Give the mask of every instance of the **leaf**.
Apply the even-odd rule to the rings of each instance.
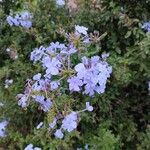
[[[132,32],[130,31],[128,31],[125,36],[126,40],[129,36],[130,37]]]

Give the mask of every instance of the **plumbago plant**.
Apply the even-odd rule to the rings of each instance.
[[[48,150],[58,149],[59,150],[83,150],[85,149],[104,150],[136,149],[141,150],[150,150],[149,137],[149,109],[150,103],[149,99],[150,93],[150,65],[149,61],[150,57],[150,19],[149,6],[150,2],[146,1],[127,1],[81,0],[37,0],[27,1],[2,0],[0,3],[0,55],[0,77],[1,81],[0,88],[0,148],[14,150],[14,149],[37,150],[41,149]]]
[[[46,146],[50,147],[54,146],[55,148],[60,146],[67,147],[62,144],[69,142],[66,132],[71,132],[75,130],[80,122],[82,114],[93,111],[93,107],[90,100],[94,98],[96,94],[100,94],[105,92],[107,78],[109,78],[113,68],[108,64],[106,60],[109,54],[104,53],[102,56],[99,56],[100,47],[98,47],[96,42],[99,37],[95,34],[88,34],[88,28],[77,25],[75,27],[75,31],[71,33],[63,33],[64,43],[62,43],[63,40],[52,42],[47,46],[43,45],[36,48],[31,52],[30,59],[34,66],[38,68],[32,79],[27,79],[25,89],[22,94],[17,94],[18,105],[24,109],[20,110],[25,114],[29,111],[26,109],[32,110],[33,115],[26,116],[32,123],[30,130],[26,129],[26,124],[19,132],[17,124],[15,130],[12,133],[10,126],[12,126],[12,120],[5,116],[6,120],[3,120],[0,125],[1,136],[4,141],[6,136],[6,142],[10,142],[9,139],[17,143],[10,144],[9,148],[12,149],[17,148],[24,149],[38,149],[40,147],[45,148]],[[20,30],[31,35],[33,30],[35,27],[32,28],[32,22],[33,18],[30,12],[28,10],[8,14],[5,21],[14,32]],[[6,51],[16,63],[19,56],[17,52],[12,54],[13,47],[7,47]],[[45,133],[49,135],[48,140],[46,140],[37,144],[39,136],[35,142],[35,138],[39,135]],[[8,88],[16,81],[8,78],[5,82]],[[67,139],[64,143],[60,143],[56,146],[54,135],[58,139]],[[28,116],[33,116],[35,113],[39,119],[33,120]],[[76,132],[72,137],[79,137],[79,132]],[[46,145],[47,141],[51,141],[49,139],[53,141],[51,145]],[[18,123],[22,118],[16,118]],[[33,132],[33,125],[37,130]],[[29,143],[31,137],[33,144]],[[8,126],[9,132],[5,132]],[[72,146],[72,141],[68,145]],[[6,146],[3,141],[2,145]]]
[[[107,80],[112,72],[112,68],[106,61],[108,54],[104,54],[100,56],[96,55],[89,57],[83,55],[87,53],[87,47],[88,47],[95,42],[93,40],[87,32],[87,28],[82,26],[76,25],[75,27],[75,31],[71,33],[65,35],[66,39],[66,43],[52,42],[47,46],[41,46],[38,48],[36,48],[31,52],[30,59],[34,64],[38,63],[42,68],[42,72],[39,72],[33,76],[33,79],[28,79],[27,82],[24,93],[17,95],[18,101],[18,105],[25,109],[32,103],[36,103],[43,112],[48,113],[49,118],[47,123],[48,123],[47,129],[52,133],[54,133],[55,137],[62,139],[65,131],[70,132],[77,128],[80,118],[80,113],[87,111],[93,111],[93,106],[90,105],[91,102],[86,101],[85,106],[82,110],[75,110],[74,103],[75,102],[80,100],[79,96],[80,94],[89,96],[92,99],[96,93],[100,94],[105,92]],[[67,101],[64,103],[61,102],[65,94],[70,96],[71,100]],[[39,128],[44,124],[41,122],[38,127]],[[51,114],[53,110],[53,116]]]

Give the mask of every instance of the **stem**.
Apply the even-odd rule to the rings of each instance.
[[[70,68],[70,64],[71,66],[70,62],[71,64],[70,59],[70,54],[68,57],[68,71]]]
[[[47,100],[48,99],[48,95],[46,90],[44,90]]]
[[[82,110],[76,112],[79,113],[87,111],[87,109],[84,109]]]

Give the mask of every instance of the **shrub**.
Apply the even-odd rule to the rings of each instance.
[[[39,147],[43,149],[84,149],[85,144],[88,144],[89,149],[102,149],[106,150],[128,149],[149,149],[148,145],[149,107],[149,98],[148,83],[150,79],[150,65],[149,61],[150,57],[150,33],[142,27],[144,23],[149,21],[150,16],[149,11],[150,2],[146,1],[117,1],[91,0],[83,1],[85,0],[74,1],[68,0],[64,6],[56,5],[55,1],[44,0],[40,1],[8,1],[3,0],[0,4],[0,66],[0,77],[1,81],[0,90],[0,121],[7,120],[6,133],[6,137],[0,139],[0,147],[7,149],[23,149],[31,143],[35,147]],[[45,74],[45,70],[41,64],[37,63],[33,63],[30,59],[31,54],[35,48],[40,48],[41,44],[46,50],[51,42],[57,42],[64,43],[67,48],[72,41],[78,52],[71,56],[72,68],[81,62],[81,57],[86,56],[89,62],[94,55],[101,57],[105,54],[109,53],[107,60],[109,66],[112,66],[112,73],[110,77],[107,81],[105,93],[98,94],[96,91],[93,97],[84,94],[78,91],[86,89],[79,84],[77,88],[70,88],[66,80],[61,80],[60,89],[56,92],[49,92],[47,96],[54,97],[57,107],[51,107],[47,113],[41,110],[41,101],[37,103],[31,98],[30,105],[26,108],[22,109],[18,104],[17,94],[24,92],[25,87],[32,86],[36,81],[32,81],[34,75],[38,73]],[[72,117],[73,130],[76,126],[76,120],[78,125],[76,129],[69,133],[63,131],[64,136],[61,140],[55,138],[53,130],[48,130],[49,123],[52,123],[55,116],[60,116],[57,127],[61,126],[63,118],[70,114],[71,111],[84,111],[85,107],[90,110],[93,106],[93,112],[83,112],[78,116]],[[22,14],[25,11],[30,11],[32,18],[32,28],[25,28],[22,26],[10,26],[7,21],[7,17],[10,15],[14,17],[18,14]],[[88,35],[92,42],[86,45],[83,41],[86,36],[81,36],[78,40],[73,39],[75,25],[83,26],[88,28]],[[65,78],[74,80],[69,77],[72,72],[64,72]],[[40,122],[43,122],[43,128],[36,129]],[[59,80],[60,76],[55,76],[52,80]],[[90,102],[90,105],[85,105],[86,102]],[[76,89],[76,92],[69,92]],[[73,77],[78,77],[76,73]],[[69,36],[65,37],[67,32]],[[40,93],[32,93],[36,95]],[[103,61],[106,62],[105,58]]]

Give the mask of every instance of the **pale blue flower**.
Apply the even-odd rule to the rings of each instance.
[[[10,26],[13,26],[14,22],[14,18],[12,16],[8,16],[6,19],[6,20]]]
[[[41,148],[37,147],[33,148],[33,144],[30,144],[26,146],[24,150],[43,150]]]
[[[52,102],[50,98],[48,98],[48,99],[44,101],[40,104],[42,104],[43,111],[48,112],[49,110],[52,106]]]
[[[25,28],[29,28],[33,26],[32,25],[31,19],[32,17],[28,11],[26,11],[22,12],[19,16],[19,14],[16,14],[15,17],[9,16],[6,18],[6,20],[10,26],[14,26],[12,25],[17,26],[21,26]]]
[[[22,107],[22,108],[26,108],[28,104],[28,95],[24,94],[19,94],[20,97],[21,95],[21,97],[18,102],[18,105]]]
[[[38,48],[36,48],[32,51],[30,56],[30,60],[34,62],[34,63],[41,60],[43,57],[44,55],[45,57],[45,52],[46,48],[42,46]]]
[[[61,128],[63,128],[63,129],[68,131],[69,132],[73,131],[76,127],[77,129],[77,113],[75,112],[71,112],[69,115],[65,116],[64,121],[63,119]]]
[[[37,103],[38,102],[41,106],[41,107],[44,112],[48,112],[49,110],[52,106],[52,102],[50,98],[46,99],[45,98],[43,95],[35,95],[37,96],[33,96],[33,97]]]
[[[0,122],[0,138],[6,137],[6,135],[5,131],[7,124],[8,126],[8,121],[4,120],[5,121]]]
[[[56,4],[60,6],[61,6],[65,5],[65,0],[56,0]]]
[[[77,77],[73,76],[75,77],[72,77],[66,81],[69,83],[69,90],[72,91],[80,91],[80,88],[83,84],[82,80],[81,80]]]
[[[83,64],[86,66],[88,66],[90,61],[89,58],[88,59],[85,55],[83,58],[82,56],[82,60],[81,58]],[[95,57],[94,55],[93,57]],[[99,57],[99,56],[98,55],[98,57]]]
[[[32,150],[43,150],[41,148],[37,147],[36,147]]]
[[[87,83],[86,81],[86,84],[84,88],[85,88],[85,91],[82,93],[89,95],[89,96],[93,96],[95,92],[94,93],[95,87],[94,83],[92,86],[92,82],[88,81]]]
[[[93,106],[91,106],[89,102],[86,102],[86,110],[89,111],[93,111]]]
[[[60,83],[59,81],[53,81],[50,83],[51,89],[51,90],[55,90],[59,87]]]
[[[33,27],[32,26],[32,22],[30,21],[26,21],[22,20],[24,21],[20,21],[21,26],[27,28]]]
[[[83,43],[88,44],[92,43],[91,42],[90,40],[92,40],[87,36],[86,35],[83,39]]]
[[[39,91],[43,88],[42,87],[39,83],[40,82],[35,82],[32,86],[32,90],[35,91]]]
[[[68,79],[69,85],[70,92],[71,91],[78,91],[78,92],[84,89],[84,94],[89,94],[87,95],[92,96],[96,93],[94,92],[102,93],[105,91],[107,79],[109,78],[111,73],[112,73],[112,67],[108,65],[108,64],[105,60],[103,61],[99,56],[95,56],[90,59],[86,57],[83,57],[82,59],[82,63],[77,64],[75,67],[76,75]]]
[[[41,79],[41,73],[39,73],[33,76],[33,80],[38,81]]]
[[[27,10],[23,12],[22,11],[21,18],[23,20],[27,20],[32,18],[32,17],[28,11]]]
[[[55,57],[51,59],[52,58],[46,57],[45,57],[42,62],[43,62],[43,64],[47,69],[46,70],[46,74],[57,75],[59,74],[59,70],[61,66],[61,62],[56,58]]]
[[[79,63],[79,64],[75,66],[75,70],[77,73],[78,78],[81,79],[87,74],[87,69],[86,69],[84,64],[83,63]]]
[[[89,29],[83,26],[76,25],[75,28],[75,32],[80,34],[87,35],[87,30]]]
[[[89,145],[88,144],[84,144],[86,145],[84,146],[85,150],[89,150]]]
[[[73,44],[69,44],[67,48],[62,49],[61,53],[64,54],[69,55],[73,54],[77,52],[77,50]]]
[[[31,144],[27,145],[27,147],[23,150],[33,150],[33,144]]]
[[[108,56],[109,58],[109,53],[105,53],[100,56],[104,59],[106,59]]]
[[[57,129],[55,133],[54,134],[56,138],[62,139],[64,136],[64,135],[61,130],[62,129]]]
[[[144,23],[142,27],[143,28],[149,32],[150,32],[150,21],[145,23]]]

